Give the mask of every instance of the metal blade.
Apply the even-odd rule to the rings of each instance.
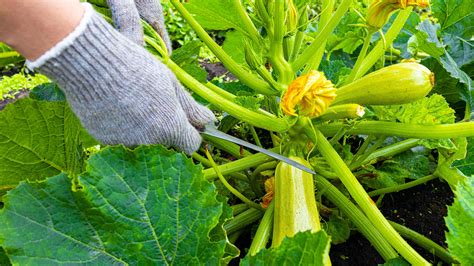
[[[304,171],[313,174],[317,174],[313,170],[297,162],[286,157],[276,153],[260,147],[250,143],[237,138],[222,132],[215,128],[211,126],[206,126],[204,130],[200,133],[204,134],[222,139],[241,145],[256,151],[261,152],[267,155],[276,159],[284,162]]]

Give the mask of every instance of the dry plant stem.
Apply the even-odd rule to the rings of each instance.
[[[421,234],[411,229],[399,224],[392,221],[389,221],[392,226],[404,237],[410,240],[419,246],[438,257],[448,264],[460,264],[451,255],[448,251],[428,238]]]
[[[372,50],[365,58],[362,62],[358,71],[355,75],[354,79],[358,79],[367,73],[370,69],[383,55],[387,47],[390,47],[392,43],[398,35],[411,13],[414,7],[407,7],[406,9],[400,10],[395,20],[389,29],[385,34],[385,44],[383,40],[380,40],[377,44]]]
[[[320,48],[323,43],[322,41],[327,39],[333,31],[349,8],[351,6],[352,0],[342,0],[336,11],[332,16],[332,17],[322,30],[320,30],[314,39],[313,43],[293,62],[292,67],[295,72],[301,69],[306,63],[311,61],[311,59],[314,55]]]
[[[369,196],[374,197],[379,195],[397,192],[407,189],[415,187],[415,186],[423,184],[436,178],[438,177],[435,175],[429,175],[424,177],[423,177],[410,182],[405,183],[401,185],[394,186],[386,188],[380,189],[375,190],[368,193]]]
[[[335,1],[333,0],[323,0],[322,3],[322,11],[320,19],[318,26],[322,28],[326,26],[330,20],[331,19],[334,8]],[[327,43],[327,39],[326,39],[322,42],[321,46],[316,53],[313,58],[309,61],[304,69],[303,74],[305,74],[309,73],[309,71],[318,69],[323,57],[325,50],[326,45]]]
[[[327,162],[333,170],[339,177],[342,182],[356,202],[372,223],[392,246],[396,250],[409,262],[414,265],[429,265],[429,263],[414,250],[391,226],[353,174],[347,166],[327,140],[325,136],[317,129],[306,128],[306,134],[312,139]]]
[[[254,202],[247,198],[237,190],[229,184],[222,174],[220,172],[217,166],[208,150],[206,148],[206,154],[213,167],[213,168],[222,184],[234,195],[245,203],[251,207],[256,209],[263,210],[263,208],[258,204]]]
[[[268,83],[260,79],[256,76],[250,72],[246,71],[243,67],[238,64],[215,42],[207,33],[202,27],[178,0],[170,0],[170,1],[185,19],[194,30],[199,37],[209,48],[221,61],[227,69],[233,73],[238,79],[248,86],[252,88],[258,92],[270,95],[275,95],[279,93],[272,89]]]
[[[316,183],[318,190],[322,192],[325,197],[339,208],[354,224],[357,228],[370,242],[379,253],[386,261],[398,257],[398,254],[364,214],[348,198],[326,179],[316,175]]]
[[[266,210],[264,215],[260,223],[253,239],[250,247],[248,252],[251,256],[255,256],[260,250],[265,249],[271,235],[273,227],[274,207],[274,201],[271,202]]]
[[[326,125],[321,125],[319,128],[324,135],[329,136],[335,135],[342,128],[347,128],[346,134],[379,135],[384,135],[397,136],[407,138],[432,139],[454,138],[474,136],[474,122],[465,122],[452,124],[432,125],[418,125],[394,122],[372,121],[362,121],[353,126],[348,128],[346,124],[340,123],[334,123]]]

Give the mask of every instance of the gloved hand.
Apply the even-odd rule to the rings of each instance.
[[[105,144],[122,144],[129,146],[159,143],[170,146],[175,146],[189,154],[198,149],[202,140],[196,127],[200,127],[216,119],[211,111],[195,102],[192,98],[182,87],[172,72],[143,48],[130,40],[114,29],[88,4],[84,4],[87,10],[78,27],[57,45],[33,62],[26,62],[31,69],[35,69],[56,81],[65,94],[72,109],[89,132],[98,140]]]
[[[119,31],[127,37],[139,45],[143,45],[143,36],[144,36],[140,21],[140,17],[152,26],[159,34],[165,43],[170,54],[172,50],[171,42],[164,23],[163,12],[160,0],[107,0],[109,6],[112,12],[114,23]]]

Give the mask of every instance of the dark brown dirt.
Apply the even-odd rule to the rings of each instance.
[[[446,247],[445,240],[445,233],[446,229],[443,217],[447,216],[447,206],[452,204],[453,200],[453,194],[448,184],[439,180],[433,180],[427,184],[423,185],[397,193],[387,194],[384,198],[382,202],[381,210],[388,219],[408,227],[429,238],[442,246]],[[331,248],[331,259],[333,265],[375,265],[384,263],[382,258],[364,237],[356,231],[347,242],[339,245],[333,245]],[[414,248],[426,259],[433,263],[438,263],[439,259],[435,257],[431,254],[413,244]]]

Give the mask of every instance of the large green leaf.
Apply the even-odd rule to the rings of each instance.
[[[328,236],[324,231],[320,231],[314,234],[308,231],[307,232],[299,233],[291,238],[286,238],[282,241],[281,245],[277,248],[266,249],[261,251],[255,256],[247,256],[243,259],[241,264],[245,266],[250,265],[256,266],[259,265],[328,265],[329,259],[330,238]]]
[[[195,19],[206,29],[213,30],[222,30],[235,29],[245,33],[245,27],[232,0],[189,0],[185,6],[189,12],[193,14]]]
[[[8,257],[5,252],[5,251],[1,246],[0,248],[0,265],[4,266],[8,266],[12,264],[11,263]]]
[[[474,241],[472,237],[472,230],[474,227],[474,176],[470,176],[462,182],[459,182],[455,191],[455,200],[452,206],[448,206],[448,216],[444,218],[449,231],[446,235],[446,239],[448,244],[448,248],[451,254],[459,261],[461,265],[473,265],[474,263]]]
[[[65,102],[57,102],[37,101],[30,99],[23,99],[13,104],[9,104],[0,114],[0,191],[10,189],[23,180],[37,180],[56,175],[62,172],[75,176],[83,170],[84,153],[83,148],[94,143],[90,137],[86,134],[78,120]]]
[[[21,184],[6,196],[5,207],[0,213],[0,243],[6,250],[14,264],[27,265],[82,264],[99,265],[157,265],[172,264],[176,265],[201,264],[217,265],[223,256],[226,248],[226,239],[216,239],[216,233],[212,233],[214,241],[210,240],[211,230],[217,226],[223,213],[223,204],[217,198],[215,187],[204,179],[201,166],[195,165],[183,155],[167,150],[160,146],[142,146],[132,151],[122,147],[109,147],[95,154],[89,159],[86,172],[79,177],[83,189],[73,192],[70,188],[70,180],[63,174],[49,178],[44,182]]]
[[[471,34],[474,27],[474,13],[472,12],[474,9],[474,2],[470,0],[431,0],[431,5],[433,14],[437,18],[442,30],[449,29],[457,24],[461,24],[465,29],[465,30]]]
[[[465,85],[459,88],[458,92],[466,103],[470,110],[474,110],[474,100],[472,96],[473,90],[472,83],[472,79],[461,69],[461,65],[458,64],[448,51],[443,43],[438,38],[438,29],[441,27],[437,24],[433,24],[428,20],[424,20],[419,24],[417,28],[419,31],[416,35],[416,40],[413,44],[417,49],[425,52],[436,58],[452,77],[458,80]]]
[[[468,143],[466,151],[466,155],[465,159],[456,161],[453,164],[453,166],[460,170],[462,172],[467,176],[474,175],[474,137],[472,137],[467,139]]]

